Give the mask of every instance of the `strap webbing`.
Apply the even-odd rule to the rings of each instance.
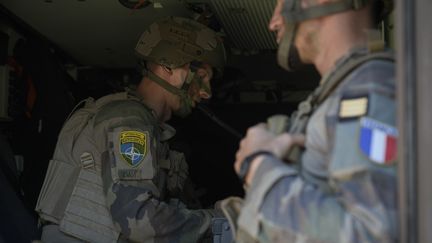
[[[340,12],[352,9],[359,9],[367,4],[367,0],[344,0],[346,1],[341,1],[330,3],[323,5],[313,6],[305,9],[297,8],[292,11],[285,12],[284,16],[287,22],[291,22],[296,23],[309,19],[311,19],[329,15]]]
[[[369,60],[375,59],[379,59],[391,61],[394,61],[394,56],[390,53],[381,52],[379,53],[369,53],[366,55],[360,55],[356,57],[351,57],[344,63],[340,67],[322,80],[322,84],[314,90],[312,94],[309,95],[307,99],[299,104],[298,109],[295,114],[293,118],[293,122],[289,130],[291,134],[292,133],[300,133],[304,134],[309,119],[312,114],[319,106],[337,87],[348,74],[357,67]]]
[[[334,72],[330,75],[323,81],[323,85],[318,88],[314,93],[316,98],[312,99],[314,107],[320,105],[334,90],[340,83],[344,78],[346,76],[354,69],[367,61],[374,59],[378,59],[385,60],[393,62],[394,58],[393,54],[385,52],[380,52],[378,53],[373,53],[366,55],[354,58],[349,59],[345,65],[341,66],[338,71]]]
[[[158,76],[154,73],[150,71],[148,71],[148,76],[151,80],[155,82],[168,91],[174,94],[181,96],[181,97],[186,96],[186,92],[185,91],[174,86],[170,84],[166,81]]]

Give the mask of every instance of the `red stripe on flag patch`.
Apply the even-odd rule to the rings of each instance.
[[[397,152],[397,141],[396,137],[392,136],[387,136],[386,143],[385,160],[385,164],[391,164],[395,160]]]

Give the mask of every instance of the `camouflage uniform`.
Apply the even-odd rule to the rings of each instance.
[[[167,140],[174,135],[173,129],[164,124],[159,124],[151,111],[136,97],[126,93],[121,93],[104,97],[94,103],[85,105],[84,109],[96,108],[93,114],[85,123],[82,132],[66,139],[60,134],[59,143],[77,142],[72,150],[72,160],[83,166],[74,169],[80,176],[63,177],[59,180],[58,175],[64,175],[63,168],[56,165],[64,158],[61,153],[70,151],[61,149],[66,147],[59,144],[49,170],[37,207],[42,219],[59,225],[62,232],[84,241],[101,242],[123,240],[145,242],[196,242],[208,232],[212,217],[219,213],[212,210],[188,210],[181,201],[167,197],[167,187],[175,173],[180,173],[183,180],[187,175],[187,167],[180,165],[185,161],[171,160],[179,154],[169,150]],[[54,199],[48,192],[59,194],[70,189],[64,188],[56,188],[65,181],[74,188],[66,200],[65,195],[52,206],[48,206]],[[53,215],[53,208],[58,208],[64,201],[68,201],[64,211],[60,213],[56,221],[49,217]],[[112,231],[112,235],[101,229],[109,225]],[[73,115],[69,121],[73,122],[75,118]],[[100,198],[106,205],[101,205]],[[78,117],[81,112],[76,111]],[[67,123],[64,129],[69,128]]]
[[[370,60],[358,67],[347,76],[342,81],[326,100],[315,111],[307,124],[305,149],[298,164],[287,164],[271,156],[267,156],[257,170],[249,188],[237,223],[239,228],[237,238],[238,242],[392,242],[397,240],[397,208],[396,167],[394,163],[397,132],[395,128],[395,71],[393,62],[378,60]],[[341,59],[329,75],[334,74],[349,58],[351,54]]]
[[[117,102],[104,107],[95,118],[95,136],[99,138],[101,152],[107,156],[102,156],[102,175],[104,190],[107,195],[107,204],[116,225],[127,239],[135,241],[177,242],[195,242],[203,236],[209,228],[212,217],[216,214],[211,210],[189,210],[178,200],[169,200],[164,196],[167,179],[167,172],[162,169],[161,161],[169,159],[166,141],[171,136],[164,127],[157,124],[155,119],[149,111],[143,108],[141,104],[128,102]],[[123,154],[128,151],[131,145],[127,143],[128,135],[132,142],[137,135],[145,139],[143,150],[137,154],[143,158],[137,158],[135,162]],[[137,111],[132,113],[133,109]]]
[[[44,229],[43,240],[54,242],[64,241],[113,242],[121,241],[158,242],[196,242],[206,237],[210,227],[212,217],[222,215],[214,210],[190,210],[180,201],[169,196],[181,192],[188,175],[186,163],[182,154],[168,149],[167,141],[176,131],[165,124],[161,124],[138,96],[126,92],[107,96],[95,101],[87,100],[85,107],[76,111],[64,125],[60,134],[54,155],[50,163],[36,209],[41,219],[48,224]],[[209,84],[204,82],[197,73],[201,62],[219,69],[223,67],[225,60],[225,51],[222,43],[214,31],[192,20],[178,17],[168,17],[152,23],[142,35],[136,46],[136,53],[143,63],[150,62],[173,69],[189,64],[189,73],[181,88],[177,88],[148,69],[147,77],[168,91],[181,98],[181,108],[179,114],[185,115],[191,111],[192,105],[191,88],[205,89],[210,96]]]

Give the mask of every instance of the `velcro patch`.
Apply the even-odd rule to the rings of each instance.
[[[124,131],[120,133],[119,141],[120,139],[120,154],[123,159],[129,166],[136,167],[143,161],[147,153],[147,134],[137,131]]]
[[[360,121],[360,131],[359,142],[360,150],[372,161],[379,164],[384,165],[392,165],[395,161],[397,153],[397,142],[398,132],[396,128],[392,126],[382,123],[367,117],[363,117]]]
[[[339,118],[345,119],[350,118],[354,118],[362,116],[366,114],[368,109],[368,97],[361,97],[359,98],[352,98],[344,99],[340,102],[339,113]]]
[[[119,169],[118,172],[119,177],[123,179],[132,179],[139,178],[140,172],[140,170],[138,169]]]

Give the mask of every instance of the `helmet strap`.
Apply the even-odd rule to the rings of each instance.
[[[320,17],[330,15],[336,13],[341,12],[352,9],[356,10],[361,8],[365,6],[368,2],[368,0],[344,0],[340,1],[322,5],[315,6],[304,9],[300,9],[298,8],[285,13],[284,16],[287,22],[296,23],[306,20]]]
[[[195,78],[196,72],[195,72],[190,69],[189,68],[188,72],[185,82],[184,82],[182,87],[181,88],[183,91],[187,93],[190,86],[194,78]]]
[[[290,59],[291,49],[293,48],[293,44],[294,38],[296,34],[297,28],[297,24],[293,24],[289,25],[285,25],[286,30],[279,45],[277,56],[278,64],[286,70],[291,72],[294,68],[291,64]]]
[[[180,89],[172,85],[165,80],[160,77],[153,72],[149,70],[148,71],[147,76],[153,81],[155,82],[163,88],[173,94],[183,97],[187,95],[186,90],[185,92],[183,88],[181,89]]]

